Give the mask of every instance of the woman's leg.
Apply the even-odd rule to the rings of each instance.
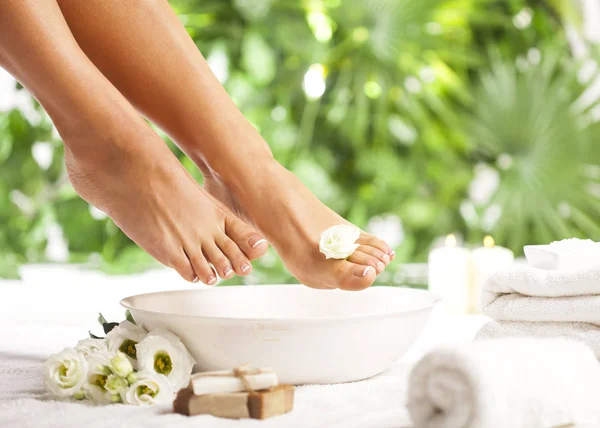
[[[68,23],[80,46],[98,67],[141,112],[164,129],[203,171],[209,192],[254,222],[280,254],[289,270],[306,285],[322,288],[362,289],[373,283],[375,277],[394,256],[392,249],[382,241],[363,232],[359,241],[361,246],[348,261],[327,260],[318,252],[318,239],[323,230],[346,221],[326,207],[295,177],[275,161],[267,145],[236,107],[212,73],[204,59],[165,0],[149,0],[134,2],[59,0],[59,4]]]
[[[266,243],[252,248],[262,237],[202,190],[172,154],[160,138],[153,132],[130,104],[102,74],[81,50],[71,33],[55,0],[1,0],[0,5],[0,64],[18,79],[39,101],[50,115],[65,143],[65,157],[69,176],[76,190],[82,197],[108,214],[130,238],[159,261],[174,268],[186,279],[215,283],[214,273],[208,262],[213,262],[221,276],[228,277],[233,274],[230,263],[237,274],[249,274],[250,266],[244,252],[251,258],[265,253]]]
[[[214,75],[166,1],[154,0],[122,2],[59,0],[59,4],[68,23],[80,46],[98,67],[141,112],[164,129],[205,173],[208,191],[252,221],[265,235],[281,256],[289,270],[303,283],[312,287],[358,289],[369,286],[394,256],[392,249],[384,242],[368,234],[362,233],[359,250],[346,261],[325,260],[318,250],[319,235],[329,227],[346,221],[325,206],[295,177],[275,161],[267,145],[232,102]]]

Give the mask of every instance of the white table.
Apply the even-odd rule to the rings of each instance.
[[[68,279],[48,276],[42,281],[38,278],[32,283],[0,281],[0,427],[83,427],[87,428],[108,427],[146,428],[159,427],[247,427],[258,426],[266,428],[305,427],[351,428],[356,427],[410,427],[410,420],[404,405],[409,369],[426,351],[439,344],[471,340],[486,319],[482,316],[449,316],[437,310],[415,347],[393,367],[380,375],[365,381],[347,384],[318,386],[302,386],[297,389],[293,413],[263,421],[245,420],[239,421],[219,419],[210,416],[186,417],[170,413],[170,406],[143,408],[121,405],[94,407],[80,403],[51,401],[45,398],[41,376],[42,364],[49,354],[74,345],[78,339],[86,337],[89,328],[96,328],[97,311],[103,311],[109,320],[121,318],[123,313],[118,304],[119,299],[128,295],[161,289],[180,288],[187,286],[171,276],[149,275],[122,278],[76,277]]]

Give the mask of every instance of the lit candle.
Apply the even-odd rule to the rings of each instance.
[[[469,299],[469,251],[464,248],[458,247],[455,235],[448,235],[445,247],[437,248],[430,252],[428,265],[429,275],[429,290],[442,298],[443,305],[450,314],[459,314],[466,313],[468,309]]]
[[[470,311],[476,313],[480,312],[479,305],[482,287],[484,282],[494,273],[500,269],[503,269],[513,264],[514,260],[514,253],[509,249],[495,245],[494,239],[490,236],[486,236],[483,242],[483,246],[474,250],[472,254],[472,282],[470,296]]]

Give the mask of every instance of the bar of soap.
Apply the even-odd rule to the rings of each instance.
[[[192,389],[188,387],[179,391],[174,401],[173,406],[174,412],[189,416],[202,415],[206,414],[218,417],[235,419],[250,418],[248,403],[248,393],[244,392],[219,394],[195,395]]]
[[[173,405],[174,412],[188,416],[205,415],[210,415],[218,417],[236,419],[250,418],[257,419],[264,419],[290,412],[293,408],[295,386],[287,385],[278,385],[271,388],[259,391],[252,394],[247,392],[223,393],[195,395],[191,387],[186,388],[179,391]]]
[[[217,393],[224,393],[246,391],[246,388],[240,378],[234,375],[232,371],[217,371],[213,372],[205,372],[192,375],[191,383],[193,387],[194,394],[199,395]],[[269,388],[278,384],[277,374],[268,368],[262,368],[258,374],[245,374],[244,376],[253,390],[260,390]]]
[[[268,389],[269,390],[260,391],[256,394],[249,394],[248,406],[251,417],[255,419],[265,419],[290,412],[293,408],[295,387],[291,385],[281,384]]]

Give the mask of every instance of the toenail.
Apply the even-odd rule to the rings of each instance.
[[[228,267],[224,269],[223,273],[225,277],[227,277],[231,275],[233,271],[231,267],[228,266]]]
[[[391,251],[389,255],[391,256],[389,257],[394,257],[396,253],[395,251]]]
[[[266,239],[259,239],[259,240],[254,243],[255,244],[250,244],[251,246],[251,248],[255,248],[264,243],[267,243]]]
[[[373,269],[373,267],[371,266],[367,266],[364,270],[362,276],[365,277],[368,275],[369,271]]]
[[[385,254],[381,257],[385,263],[388,263],[390,260],[390,256],[389,256],[386,254]]]
[[[196,275],[192,281],[194,283],[198,283],[199,281],[199,279]]]
[[[214,285],[217,281],[216,277],[211,275],[208,279],[207,282],[208,285]]]
[[[240,268],[243,273],[247,272],[251,267],[249,263],[243,263]]]
[[[377,261],[376,266],[378,267],[384,264],[383,262],[379,261]]]

